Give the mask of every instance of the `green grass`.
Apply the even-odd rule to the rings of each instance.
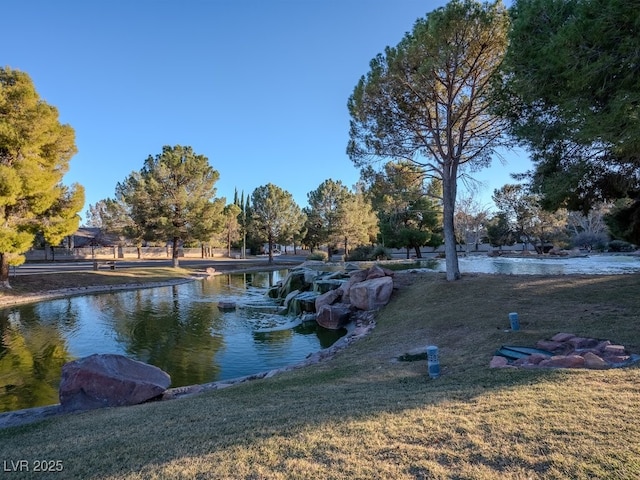
[[[493,352],[503,344],[531,345],[560,331],[614,340],[639,354],[640,275],[538,277],[465,275],[459,282],[446,282],[440,274],[414,275],[415,279],[411,285],[403,287],[377,317],[378,325],[370,335],[321,364],[190,398],[56,417],[31,425],[0,430],[0,460],[62,460],[64,473],[50,478],[152,479],[156,478],[327,479],[640,479],[640,367],[599,371],[488,369]],[[442,376],[435,380],[428,379],[426,361],[400,362],[397,357],[429,344],[440,346]],[[507,313],[519,312],[521,331],[510,332]],[[12,473],[10,478],[31,478],[32,473]]]

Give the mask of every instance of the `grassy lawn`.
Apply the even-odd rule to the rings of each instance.
[[[640,479],[640,366],[600,371],[488,369],[493,352],[503,344],[532,345],[559,332],[610,339],[640,354],[640,275],[539,277],[466,275],[459,282],[447,283],[441,274],[416,275],[412,284],[401,289],[377,317],[378,325],[370,335],[321,364],[190,398],[56,417],[35,424],[0,430],[0,461],[61,460],[63,474],[50,474],[48,478],[109,479],[199,478],[282,479]],[[439,345],[442,376],[435,380],[428,379],[426,361],[400,362],[398,356],[429,344]],[[521,331],[510,333],[507,314],[512,311],[519,312]],[[41,478],[32,472],[10,473],[7,478]]]

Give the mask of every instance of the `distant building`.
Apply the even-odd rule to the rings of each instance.
[[[75,233],[67,237],[66,241],[67,247],[71,249],[75,248],[94,247],[110,247],[120,244],[119,236],[106,234],[98,227],[80,227]]]

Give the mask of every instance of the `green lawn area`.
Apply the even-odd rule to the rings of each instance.
[[[487,368],[495,350],[503,344],[532,345],[559,332],[613,340],[640,354],[640,275],[535,277],[531,276],[464,275],[461,281],[447,283],[441,274],[402,274],[416,277],[410,285],[402,287],[377,317],[377,326],[370,334],[324,363],[189,398],[56,417],[33,424],[0,430],[0,461],[60,460],[64,473],[38,476],[32,472],[6,474],[8,478],[149,479],[173,478],[252,479],[640,479],[640,366],[607,370],[524,370]],[[429,344],[439,345],[442,376],[434,381],[428,378],[426,361],[400,362],[398,356]],[[521,331],[509,332],[508,312],[519,312]]]

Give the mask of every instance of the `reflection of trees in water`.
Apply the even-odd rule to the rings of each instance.
[[[78,322],[80,318],[80,313],[74,298],[69,297],[62,299],[21,306],[22,317],[27,324],[35,323],[43,325],[45,324],[54,325],[59,327],[66,331],[71,331],[78,327]]]
[[[321,327],[314,322],[305,322],[293,329],[296,333],[306,335],[311,334],[315,334],[319,340],[320,348],[323,349],[330,347],[340,338],[346,335],[348,329],[344,328],[337,330],[331,330]]]
[[[234,348],[241,347],[252,353],[256,344],[263,344],[265,352],[281,352],[300,341],[294,338],[297,334],[317,336],[323,349],[345,334],[304,326],[278,331],[250,333],[261,326],[275,326],[290,319],[273,315],[264,294],[270,281],[269,272],[218,275],[212,279],[174,287],[165,287],[70,298],[20,306],[0,311],[0,411],[58,403],[57,391],[62,365],[71,359],[69,348],[73,348],[73,339],[79,331],[111,336],[120,344],[128,356],[157,366],[171,374],[173,386],[203,383],[217,380],[222,368],[216,362],[225,346],[225,339],[235,342]],[[221,296],[243,302],[236,313],[222,313],[217,305]],[[275,283],[285,276],[284,270],[271,275]],[[275,318],[270,323],[264,320],[264,315]],[[71,342],[68,347],[65,338]]]
[[[287,329],[285,330],[277,330],[266,332],[253,332],[253,339],[256,344],[260,344],[285,345],[290,342],[293,336],[293,329]]]
[[[20,310],[2,311],[0,315],[0,332],[2,340],[0,350],[0,412],[58,403],[58,387],[62,367],[70,358],[64,340],[55,324],[42,322],[34,305],[25,309],[23,305]],[[23,324],[23,318],[29,324],[27,329]],[[29,310],[29,314],[25,314],[24,310]]]
[[[223,337],[210,335],[211,330],[220,329],[221,315],[215,302],[195,302],[189,299],[183,302],[180,297],[178,286],[157,289],[139,290],[125,294],[109,295],[99,300],[103,311],[108,310],[110,314],[107,321],[115,333],[117,341],[123,345],[128,355],[138,360],[157,366],[171,375],[173,386],[211,382],[221,369],[213,360],[216,353],[223,345]]]
[[[257,272],[250,274],[246,274],[247,284],[257,288],[267,289],[285,278],[287,274],[288,270],[276,270],[278,271],[261,272]]]
[[[238,274],[233,275],[229,274],[221,274],[203,280],[199,283],[200,293],[205,297],[215,297],[221,295],[235,294],[242,295],[247,291],[247,284],[242,275]]]

